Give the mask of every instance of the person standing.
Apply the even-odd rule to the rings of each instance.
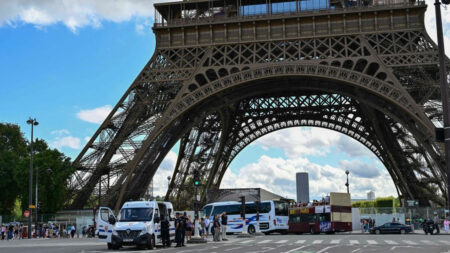
[[[450,222],[448,218],[449,217],[445,218],[444,223],[444,229],[445,233],[449,233]]]
[[[4,240],[6,231],[6,229],[5,225],[2,225],[1,228],[1,239]]]
[[[73,240],[76,230],[75,224],[74,223],[71,227],[71,232],[70,230],[71,237]]]
[[[227,226],[227,222],[228,218],[226,214],[226,212],[223,212],[221,216],[221,223],[222,237],[222,241],[227,241],[228,239],[226,238]]]
[[[170,224],[167,218],[162,213],[161,218],[161,236],[162,244],[164,248],[167,247],[165,246],[170,247],[170,239],[169,230]]]
[[[182,236],[181,229],[181,221],[180,214],[178,213],[176,213],[175,226],[175,230],[176,236],[175,241],[176,239],[176,247],[181,247],[181,240]]]
[[[217,215],[214,216],[214,221],[213,225],[214,229],[214,241],[220,241],[220,224],[219,219]]]
[[[185,246],[184,244],[186,235],[187,223],[187,214],[188,213],[184,212],[182,217],[181,218],[181,233],[182,235],[181,246]]]
[[[190,217],[189,215],[186,220],[186,237],[187,241],[191,240],[192,233],[193,231],[193,227],[194,227]]]
[[[205,231],[206,229],[205,234],[205,235],[206,241],[209,235],[210,220],[210,216],[208,216],[210,215],[206,216],[205,223]]]
[[[205,239],[205,219],[203,218],[201,218],[200,223],[200,234],[201,238]]]

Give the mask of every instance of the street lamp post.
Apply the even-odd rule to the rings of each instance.
[[[445,51],[443,37],[443,30],[442,25],[441,10],[440,6],[441,4],[439,0],[435,0],[436,23],[438,44],[439,66],[440,82],[442,103],[443,111],[444,135],[445,141],[445,157],[446,161],[447,183],[447,209],[450,209],[450,124],[448,106],[448,90],[447,77],[445,65]],[[442,3],[446,5],[450,4],[450,0],[442,0]]]
[[[38,179],[39,173],[39,169],[37,165],[36,170],[36,180],[35,197],[35,223],[36,237],[37,237],[38,219],[38,202],[38,185],[39,181]]]
[[[31,125],[31,134],[30,153],[30,161],[29,180],[29,194],[28,201],[29,207],[28,206],[29,210],[32,204],[32,194],[33,174],[33,153],[34,155],[33,146],[33,136],[34,126],[36,126],[39,124],[37,120],[30,117],[27,121],[27,124]],[[30,214],[28,217],[28,239],[31,239],[31,232],[32,214],[31,216],[32,210],[30,210]]]
[[[348,179],[349,171],[347,170],[345,171],[347,178],[347,180],[345,185],[347,188],[347,192],[349,195],[349,183]]]

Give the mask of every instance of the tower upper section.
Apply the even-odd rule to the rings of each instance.
[[[420,0],[291,0],[188,0],[182,1],[155,4],[155,23],[153,28],[156,35],[158,47],[177,47],[216,44],[222,44],[257,41],[342,35],[351,34],[359,34],[410,29],[423,29],[423,19],[426,8],[425,2]]]

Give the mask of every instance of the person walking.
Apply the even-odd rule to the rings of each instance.
[[[208,216],[210,215],[206,216],[205,223],[205,231],[206,229],[205,234],[205,235],[206,241],[209,235],[210,221],[210,216]]]
[[[70,234],[72,239],[73,239],[75,234],[76,230],[75,224],[74,223],[71,227]]]
[[[449,217],[446,217],[443,223],[444,225],[444,229],[445,233],[449,233],[450,222],[448,218]]]
[[[227,218],[226,212],[223,212],[221,216],[221,223],[222,237],[222,241],[227,241],[228,239],[226,238],[227,226],[228,216]]]
[[[214,229],[214,241],[220,241],[220,224],[219,219],[217,215],[214,216],[214,221],[213,225]]]
[[[168,219],[166,218],[164,214],[162,214],[161,217],[161,237],[163,248],[168,247],[170,247],[170,238],[169,231],[170,223]]]

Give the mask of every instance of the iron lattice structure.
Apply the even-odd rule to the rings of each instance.
[[[71,183],[72,208],[81,208],[93,193],[103,193],[102,202],[117,207],[126,199],[142,197],[164,157],[176,142],[180,141],[178,160],[166,197],[179,201],[194,170],[199,169],[203,180],[203,191],[219,187],[224,173],[235,156],[249,144],[261,136],[280,129],[297,126],[309,126],[327,128],[349,136],[363,144],[377,156],[391,175],[400,197],[404,199],[418,199],[421,205],[445,204],[446,175],[441,146],[435,142],[435,127],[433,123],[441,120],[437,47],[427,34],[424,27],[424,14],[427,6],[422,2],[395,0],[382,3],[375,1],[332,1],[315,8],[309,8],[299,1],[266,0],[262,1],[195,0],[170,3],[156,4],[156,21],[153,28],[157,42],[154,54],[144,68],[82,151],[75,161],[78,169]]]

